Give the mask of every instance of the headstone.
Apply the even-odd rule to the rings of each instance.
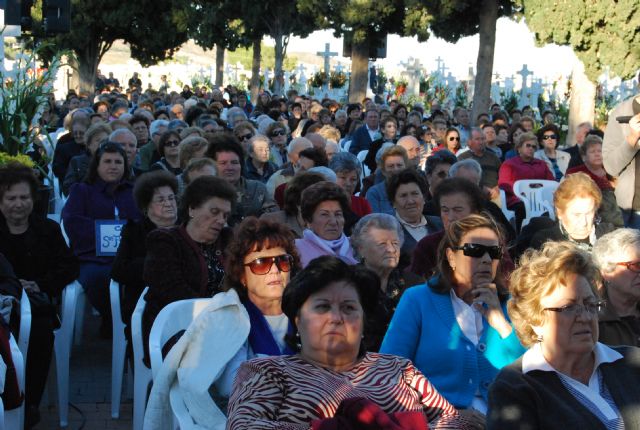
[[[269,68],[266,68],[264,71],[263,76],[264,74],[264,88],[267,89],[269,88],[269,81],[272,77],[272,74]]]
[[[443,78],[445,76],[444,73],[444,62],[442,58],[438,56],[435,61],[436,61],[436,72],[440,74]]]
[[[505,78],[504,82],[505,94],[509,94],[513,92],[514,92],[515,82],[514,83],[515,79],[513,76],[510,76]]]
[[[287,71],[285,71],[283,75],[284,77],[284,85],[283,89],[285,94],[290,88],[290,81],[291,73]]]
[[[467,97],[469,104],[473,99],[475,88],[475,77],[474,68],[472,63],[469,63],[468,74],[468,90]]]
[[[410,57],[408,63],[401,63],[407,70],[401,74],[407,76],[408,83],[407,88],[407,94],[416,96],[419,95],[420,85],[420,79],[422,72],[422,66],[418,58],[414,59]],[[410,61],[413,60],[413,63]]]
[[[338,73],[340,73],[344,71],[344,67],[340,61],[338,61],[337,66],[336,64],[335,71]]]

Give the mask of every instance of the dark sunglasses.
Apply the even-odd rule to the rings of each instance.
[[[246,140],[251,139],[253,136],[253,134],[249,133],[241,136],[239,136],[239,140],[243,141]]]
[[[460,137],[449,137],[448,140],[451,141],[455,141],[453,140],[460,141]]]
[[[557,135],[556,134],[552,134],[550,135],[545,135],[541,138],[544,140],[557,139]]]
[[[502,255],[502,246],[489,246],[480,244],[470,243],[465,243],[463,246],[453,247],[452,250],[462,250],[464,255],[470,257],[478,258],[482,257],[487,253],[489,254],[490,258],[496,260],[501,259]]]
[[[525,143],[524,145],[525,147],[530,148],[536,149],[539,147],[535,144]]]
[[[176,140],[170,140],[165,143],[165,146],[170,147],[177,147],[180,143],[180,141]]]
[[[244,264],[244,266],[248,266],[253,274],[260,275],[264,275],[268,273],[271,269],[274,263],[281,272],[288,272],[291,270],[293,262],[293,257],[288,254],[285,254],[277,256],[271,257],[266,257],[258,258],[248,263]]]
[[[277,130],[271,133],[271,137],[284,136],[286,135],[286,132],[283,130]]]

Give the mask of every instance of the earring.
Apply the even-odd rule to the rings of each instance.
[[[299,349],[297,350],[301,350],[302,347],[300,334],[298,331],[295,336],[296,340],[296,347]]]
[[[537,335],[536,337],[536,341],[539,343],[541,343],[543,340],[543,336],[541,335]]]
[[[456,269],[456,267],[455,266],[451,266],[452,271],[455,271]]]

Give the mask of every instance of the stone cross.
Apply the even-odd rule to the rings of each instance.
[[[344,67],[340,61],[338,61],[337,66],[336,64],[335,70],[338,74],[339,73],[343,72],[344,68]]]
[[[444,78],[444,62],[442,58],[438,56],[435,61],[436,61],[437,65],[436,66],[436,71],[441,74]]]
[[[506,77],[504,81],[505,90],[505,94],[509,94],[509,93],[513,92],[514,86],[514,77],[512,76],[508,77]]]
[[[318,51],[316,55],[324,58],[324,72],[326,76],[326,79],[323,85],[323,89],[326,91],[328,90],[328,86],[330,71],[330,58],[337,55],[339,53],[330,51],[330,43],[325,43],[325,51]]]
[[[241,65],[239,62],[232,66],[232,70],[234,71],[235,81],[236,82],[238,82],[238,71],[240,70],[241,66]]]
[[[527,81],[529,76],[533,74],[533,72],[529,71],[526,64],[523,64],[523,66],[521,70],[516,73],[522,76],[522,90],[524,91],[527,86]]]
[[[419,95],[420,77],[422,70],[422,66],[418,58],[414,59],[410,57],[409,61],[406,63],[402,63],[400,64],[406,68],[406,72],[402,73],[407,75],[408,79],[407,94],[410,95]],[[413,60],[413,64],[411,64],[411,60]]]

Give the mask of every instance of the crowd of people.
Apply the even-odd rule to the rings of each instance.
[[[19,300],[23,288],[34,310],[25,391],[27,429],[35,425],[49,365],[57,318],[55,305],[65,284],[77,279],[102,319],[99,336],[110,339],[112,320],[108,286],[111,279],[122,285],[122,317],[127,325],[144,288],[148,286],[142,323],[146,361],[149,365],[148,337],[158,313],[171,302],[197,298],[212,299],[190,329],[166,343],[164,369],[150,392],[144,428],[171,428],[169,390],[179,384],[194,422],[203,428],[254,429],[473,429],[636,428],[640,423],[638,359],[640,340],[640,180],[635,169],[640,135],[640,104],[625,103],[615,113],[632,113],[628,126],[611,120],[605,132],[585,123],[578,125],[575,142],[563,142],[552,111],[538,117],[531,107],[505,112],[498,103],[474,119],[467,108],[373,100],[346,104],[289,92],[284,98],[262,90],[255,103],[239,89],[184,88],[182,92],[145,90],[136,74],[123,94],[106,77],[93,98],[72,94],[59,106],[52,100],[40,124],[52,130],[60,126],[50,168],[66,198],[59,224],[34,211],[40,181],[31,169],[14,162],[0,167],[0,291]],[[558,182],[550,212],[528,220],[524,202],[513,189],[517,181],[528,179]],[[102,221],[125,222],[116,255],[101,253],[95,227]],[[190,368],[180,379],[181,366]]]

